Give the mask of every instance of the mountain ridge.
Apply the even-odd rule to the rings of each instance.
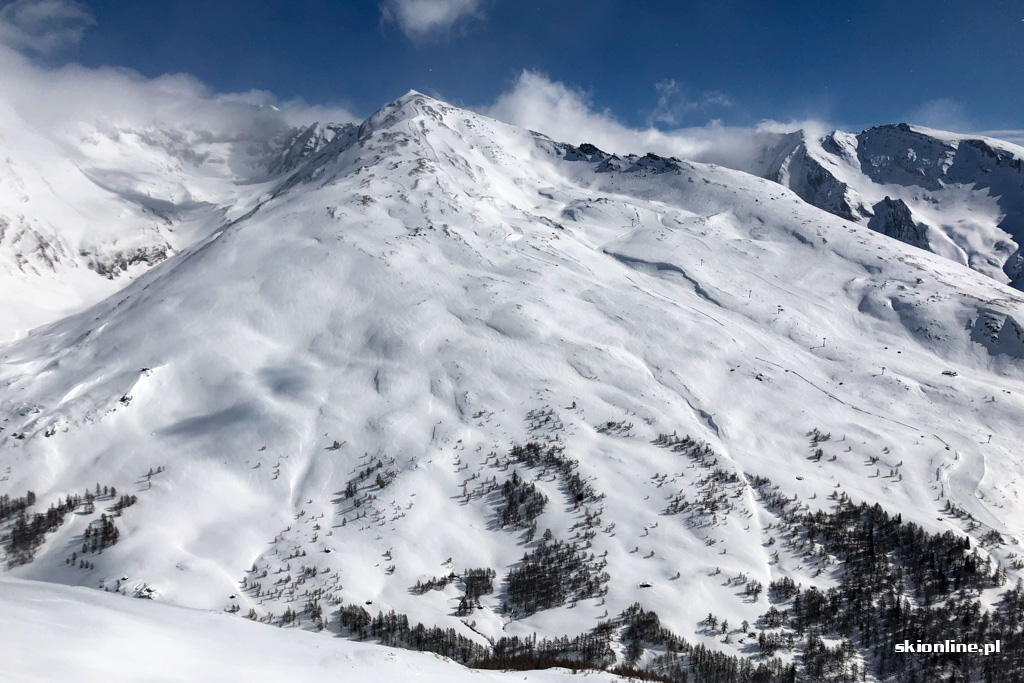
[[[905,123],[871,127],[856,135],[834,131],[820,138],[801,131],[783,136],[780,142],[767,146],[749,170],[794,189],[805,201],[846,219],[868,225],[880,232],[934,252],[1019,289],[1021,285],[1021,240],[1024,235],[1024,147],[982,136],[954,134]],[[877,218],[874,214],[894,215],[885,200],[902,203],[904,209],[897,211],[903,228]]]
[[[1023,537],[1015,431],[1024,407],[1023,298],[1015,291],[963,266],[822,211],[775,182],[735,170],[653,155],[616,155],[552,140],[411,92],[381,109],[356,129],[307,128],[283,154],[294,166],[264,189],[255,205],[138,277],[115,295],[0,348],[0,450],[11,497],[31,489],[42,507],[88,490],[96,498],[47,532],[12,576],[116,590],[188,606],[238,610],[273,623],[314,595],[327,608],[391,610],[486,646],[502,638],[573,637],[640,604],[676,635],[730,656],[752,657],[750,644],[703,624],[708,611],[756,624],[770,605],[761,588],[785,578],[825,591],[840,584],[840,569],[775,540],[786,517],[768,490],[811,510],[843,497],[878,504],[930,534],[967,538],[1014,578],[1014,548]],[[519,569],[544,566],[548,552],[568,568],[563,587],[539,598],[521,595]],[[138,498],[111,517],[121,533],[86,536],[120,500],[102,486]],[[469,570],[494,570],[491,589],[469,597]],[[979,545],[991,531],[1006,541]]]

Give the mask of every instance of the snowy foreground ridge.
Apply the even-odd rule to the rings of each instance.
[[[271,629],[229,616],[177,607],[121,599],[97,591],[0,578],[0,593],[6,614],[0,628],[5,648],[5,682],[70,680],[82,681],[217,682],[245,680],[254,682],[313,681],[356,683],[379,683],[383,681],[420,681],[424,683],[496,683],[524,679],[522,674],[468,670],[435,654],[405,652],[374,645],[321,637],[301,631]],[[574,676],[564,669],[530,673],[530,679],[547,683],[578,681],[597,683],[622,679],[612,675],[591,672],[586,676]],[[45,654],[40,651],[41,642],[53,649]]]
[[[927,191],[963,213],[954,228],[920,228],[918,245],[858,212],[845,217],[795,180],[815,152],[777,151],[756,174],[655,156],[620,156],[551,140],[410,92],[356,126],[313,125],[288,139],[238,149],[156,131],[87,131],[69,188],[62,215],[20,213],[21,238],[63,256],[48,263],[0,238],[6,341],[0,348],[0,538],[0,605],[18,617],[2,626],[18,655],[1,666],[17,680],[46,680],[123,663],[113,680],[155,680],[139,658],[102,657],[101,633],[123,634],[153,652],[166,643],[167,680],[238,680],[244,662],[295,680],[407,680],[407,667],[444,680],[504,678],[459,665],[521,668],[571,662],[604,669],[625,666],[677,680],[945,680],[967,674],[1008,682],[1024,665],[1022,564],[1024,466],[1019,447],[1024,414],[1024,300],[1008,268],[1018,235],[1004,234],[1024,198],[1021,186],[956,180]],[[892,644],[906,639],[1002,640],[1002,655],[981,660],[895,656]],[[912,179],[886,176],[888,203],[850,173],[846,187],[904,229],[920,213]],[[937,246],[943,238],[985,253],[999,228],[1006,259],[985,267]],[[62,185],[24,183],[24,206],[51,206]],[[1024,158],[1020,149],[990,140],[1003,172]],[[926,144],[967,144],[947,134],[911,129]],[[55,651],[42,632],[57,620],[82,626],[60,632]],[[11,226],[9,190],[0,184],[0,220]],[[89,221],[105,217],[107,234],[88,233]],[[529,680],[561,680],[571,673],[553,670]]]

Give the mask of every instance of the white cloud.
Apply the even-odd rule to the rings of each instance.
[[[81,139],[99,131],[114,135],[127,130],[139,132],[157,128],[177,140],[230,144],[239,164],[245,164],[250,150],[267,147],[276,138],[294,127],[315,122],[352,122],[358,119],[342,107],[311,106],[300,100],[279,101],[272,93],[257,90],[241,93],[218,93],[188,74],[172,74],[149,78],[124,68],[88,68],[74,63],[55,69],[43,68],[16,50],[0,45],[0,117],[13,110],[19,118],[54,140]]]
[[[965,132],[973,128],[965,107],[963,103],[953,98],[936,98],[922,104],[907,115],[908,122],[936,129],[954,132]]]
[[[648,125],[662,123],[672,126],[678,126],[683,118],[695,112],[705,112],[713,108],[726,108],[732,106],[732,100],[723,93],[716,91],[708,91],[701,93],[695,97],[690,95],[682,85],[673,80],[667,80],[656,84],[656,88],[659,94],[659,100],[654,110],[648,118]]]
[[[308,125],[314,122],[329,123],[357,123],[363,121],[344,106],[325,104],[309,104],[302,97],[283,101],[279,100],[275,94],[269,91],[255,89],[246,92],[222,94],[216,95],[217,102],[221,104],[231,104],[235,103],[263,108],[273,108],[288,126],[295,127]]]
[[[384,0],[380,6],[384,18],[395,23],[410,39],[419,40],[447,33],[460,21],[477,15],[483,0]]]
[[[0,8],[0,43],[16,49],[43,54],[48,54],[80,43],[87,28],[95,23],[90,10],[83,4],[69,0],[17,0]]]
[[[631,127],[621,122],[608,110],[596,110],[586,93],[572,89],[537,72],[524,71],[510,90],[502,94],[493,105],[478,108],[481,112],[505,122],[541,132],[557,140],[577,144],[588,142],[608,151],[621,154],[654,152],[658,154],[714,163],[745,170],[750,168],[764,145],[776,139],[779,134],[804,128],[821,135],[827,128],[825,124],[812,120],[787,122],[765,121],[751,128],[725,126],[713,119],[703,126],[660,130],[650,125],[644,128]]]

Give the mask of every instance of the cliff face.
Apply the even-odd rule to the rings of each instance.
[[[868,225],[871,229],[911,245],[924,249],[928,249],[928,241],[926,235],[927,227],[914,222],[910,209],[902,199],[894,200],[887,196],[873,207],[874,215],[868,220]]]
[[[802,199],[824,210],[955,261],[1019,289],[1024,288],[1024,259],[1020,248],[1024,241],[1024,148],[988,138],[959,135],[903,124],[874,127],[855,135],[835,131],[819,139],[801,132],[787,135],[765,155],[773,161],[752,171],[793,189]]]

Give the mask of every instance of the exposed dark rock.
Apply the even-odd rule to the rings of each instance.
[[[110,256],[100,257],[96,256],[88,261],[88,267],[96,273],[112,280],[136,264],[144,263],[148,266],[152,266],[166,259],[169,255],[170,248],[167,244],[148,247],[141,247],[129,250],[117,252]]]
[[[914,222],[910,209],[902,199],[892,199],[888,196],[874,206],[874,215],[867,224],[871,229],[908,244],[924,249],[928,249],[927,226]]]

